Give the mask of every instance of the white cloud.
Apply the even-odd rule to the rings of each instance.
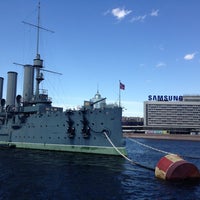
[[[142,16],[138,16],[134,17],[129,21],[133,22],[140,21],[138,22],[143,22],[147,16],[148,15],[144,15]]]
[[[111,12],[113,16],[117,18],[119,20],[123,19],[125,17],[132,12],[131,10],[127,10],[119,8],[115,8],[111,10],[113,11]]]
[[[152,82],[152,80],[151,79],[147,79],[146,81],[145,79],[145,83],[147,83],[147,84]]]
[[[158,62],[160,63],[157,63],[156,67],[159,68],[167,66],[166,65],[166,63],[162,62]]]
[[[130,21],[131,22],[138,22],[136,21],[140,22],[144,22],[144,21],[148,16],[149,18],[149,15],[147,14],[143,14],[145,15],[141,15],[133,17]],[[152,16],[153,17],[157,17],[158,15],[159,10],[158,9],[156,10],[152,10],[152,13],[151,11],[150,16]]]
[[[160,51],[164,51],[165,50],[164,45],[160,44],[158,47]]]
[[[109,14],[110,12],[110,10],[108,10],[104,12],[103,15],[105,16]]]
[[[109,14],[113,15],[117,20],[121,20],[125,18],[127,16],[132,13],[132,10],[128,10],[123,8],[118,7],[116,8],[115,8],[111,10],[107,10],[102,14],[105,16]],[[135,16],[132,15],[132,19],[130,20],[131,24],[133,22],[144,22],[144,20],[150,16],[155,17],[157,17],[159,12],[159,9],[155,10],[152,10],[150,14],[147,14]]]
[[[143,68],[144,66],[145,68],[145,64],[143,63],[142,62],[139,66]]]
[[[152,10],[152,13],[151,11],[150,16],[155,17],[157,17],[159,12],[158,8],[157,10]]]
[[[196,54],[197,53],[192,53],[190,54],[186,54],[184,57],[185,60],[190,60],[194,59],[194,58]]]

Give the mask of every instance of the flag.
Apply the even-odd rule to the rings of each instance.
[[[125,85],[124,84],[120,82],[120,88],[121,90],[125,90]]]

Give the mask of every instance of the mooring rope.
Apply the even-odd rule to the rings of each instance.
[[[103,132],[105,136],[109,142],[118,153],[124,158],[132,164],[136,165],[149,170],[154,171],[154,168],[149,167],[141,164],[130,159],[119,151],[117,147],[116,147],[108,136],[106,132],[107,131],[103,131]]]
[[[128,139],[140,145],[148,148],[162,153],[167,154],[175,154],[170,152],[169,152],[158,149],[150,146],[142,143],[134,139]]]
[[[181,157],[184,157],[192,159],[200,159],[200,157],[196,156],[195,156],[181,155],[183,156]]]
[[[133,142],[134,142],[140,145],[150,149],[154,150],[158,152],[160,152],[164,154],[174,154],[175,156],[175,153],[173,153],[161,150],[150,146],[140,142],[136,140],[131,138],[132,139],[127,138],[130,140]],[[185,157],[193,159],[200,159],[200,157],[196,156],[181,155],[178,156]]]

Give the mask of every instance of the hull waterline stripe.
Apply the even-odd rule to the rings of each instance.
[[[115,155],[119,155],[115,150],[113,147],[101,146],[94,146],[76,145],[71,145],[53,144],[36,143],[32,143],[14,142],[8,142],[0,141],[0,144],[2,144],[10,146],[15,146],[18,148],[32,149],[49,150],[62,151],[86,153],[100,154]],[[119,147],[119,151],[123,154],[126,154],[126,150],[125,147]]]

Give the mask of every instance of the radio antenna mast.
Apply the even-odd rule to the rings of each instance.
[[[23,23],[34,27],[37,28],[37,42],[36,51],[36,55],[39,55],[39,49],[40,35],[40,29],[53,33],[55,32],[53,31],[40,26],[40,0],[38,3],[38,12],[37,25],[33,24],[23,21],[21,22]]]
[[[38,23],[37,32],[37,42],[36,55],[40,54],[39,53],[39,41],[40,31],[40,27],[39,29],[40,25],[40,1],[38,4],[38,20],[37,25]]]

